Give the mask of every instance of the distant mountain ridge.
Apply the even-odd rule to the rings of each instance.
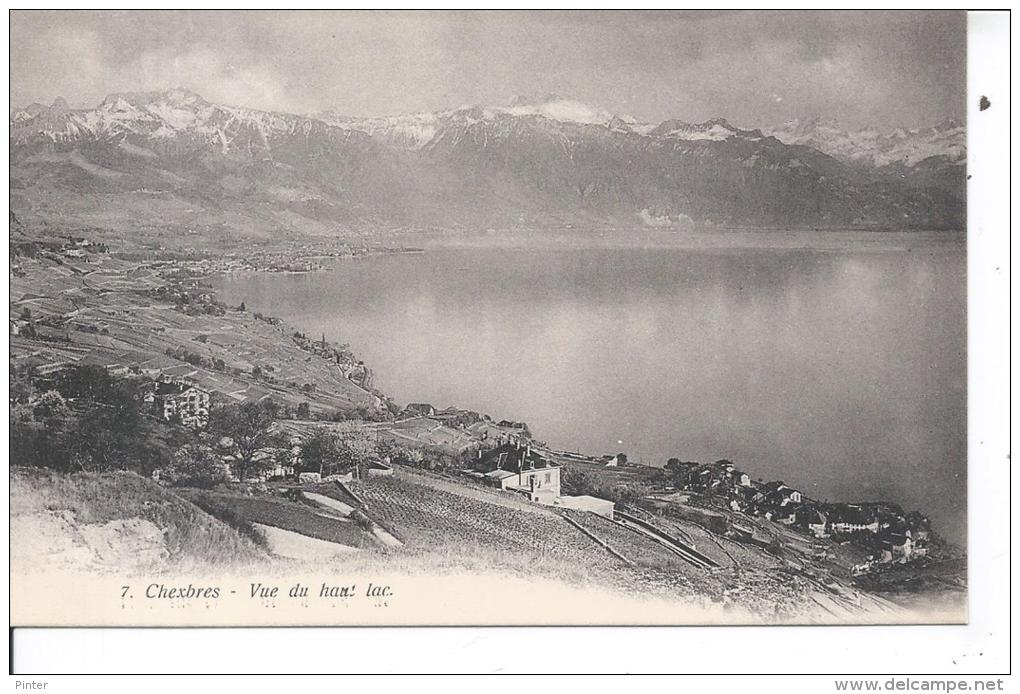
[[[810,146],[846,163],[879,167],[894,164],[914,166],[931,157],[942,157],[952,164],[964,164],[966,157],[966,131],[963,124],[951,120],[926,128],[909,129],[899,128],[886,133],[870,127],[859,130],[846,130],[835,119],[814,118],[791,121],[764,131],[785,143]]]
[[[93,109],[70,109],[62,99],[47,107],[36,104],[10,112],[12,201],[46,215],[46,206],[68,205],[95,222],[109,216],[113,205],[128,205],[141,220],[243,226],[269,233],[280,228],[323,234],[344,225],[551,226],[573,223],[667,226],[714,225],[904,228],[963,228],[965,143],[963,127],[954,124],[885,135],[847,132],[821,120],[787,125],[777,129],[743,130],[720,118],[694,124],[672,119],[653,126],[569,99],[517,100],[507,106],[469,107],[386,118],[351,118],[332,112],[305,116],[217,105],[186,89],[111,95]],[[88,193],[92,200],[66,198],[67,192]]]

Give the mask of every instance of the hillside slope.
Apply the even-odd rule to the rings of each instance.
[[[84,473],[68,475],[36,469],[14,467],[11,471],[11,571],[20,574],[63,572],[131,575],[147,572],[215,572],[263,565],[269,556],[261,545],[148,479],[129,472],[101,474]]]

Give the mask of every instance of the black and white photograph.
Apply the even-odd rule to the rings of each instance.
[[[968,616],[968,134],[968,16],[963,11],[12,11],[9,16],[9,368],[11,625],[15,626],[510,626],[967,624]],[[979,112],[1009,105],[984,95]]]

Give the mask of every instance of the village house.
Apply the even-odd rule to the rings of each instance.
[[[796,523],[798,519],[798,509],[791,506],[782,506],[776,509],[765,512],[765,519],[785,525],[792,525]]]
[[[627,464],[628,459],[625,453],[619,453],[614,455],[604,455],[601,459],[604,463],[606,467],[616,467]]]
[[[402,418],[417,417],[423,416],[428,417],[432,416],[436,414],[436,410],[431,404],[425,403],[410,403],[401,411],[399,416]]]
[[[806,505],[801,507],[797,522],[798,526],[806,530],[817,538],[825,538],[829,536],[828,529],[828,520],[825,514],[821,511],[813,506]]]
[[[790,503],[800,504],[803,500],[802,494],[798,491],[789,487],[783,481],[774,481],[766,484],[763,489],[764,499],[764,503],[770,506],[784,506]]]
[[[748,488],[752,486],[751,479],[748,474],[734,468],[727,473],[730,480],[735,487],[741,487]]]
[[[178,418],[186,426],[204,427],[208,423],[209,403],[209,393],[193,384],[183,380],[165,380],[157,383],[154,388],[145,395],[144,401],[152,407],[157,415],[168,421]]]
[[[707,467],[703,467],[698,469],[693,476],[689,485],[690,489],[697,491],[705,492],[718,485],[719,481],[713,473],[713,470]]]
[[[295,468],[293,466],[283,465],[282,463],[276,462],[264,472],[264,476],[265,480],[289,478],[293,476]]]
[[[913,554],[913,538],[910,530],[891,532],[882,539],[882,560],[885,562],[906,562],[910,560]]]
[[[518,441],[511,443],[506,443],[480,456],[472,467],[472,474],[482,478],[488,483],[502,489],[522,493],[532,501],[551,505],[560,495],[560,467],[528,445]]]
[[[699,463],[688,461],[681,461],[678,459],[670,459],[667,463],[665,470],[671,475],[674,482],[680,489],[690,489],[700,470]]]
[[[483,416],[474,411],[457,409],[452,407],[435,413],[434,418],[441,421],[449,426],[464,428],[483,421]]]

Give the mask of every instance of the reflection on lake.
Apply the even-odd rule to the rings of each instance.
[[[670,456],[703,462],[727,457],[758,477],[784,480],[819,499],[889,499],[930,513],[939,531],[961,544],[965,539],[966,467],[966,257],[961,242],[904,242],[901,234],[895,247],[861,250],[625,248],[532,250],[480,248],[433,249],[422,255],[382,256],[340,263],[336,271],[297,275],[258,274],[226,278],[216,283],[225,301],[284,318],[311,335],[346,342],[375,370],[377,387],[400,402],[422,401],[462,407],[529,422],[536,437],[556,447],[593,453],[625,451],[633,460],[660,465]]]

